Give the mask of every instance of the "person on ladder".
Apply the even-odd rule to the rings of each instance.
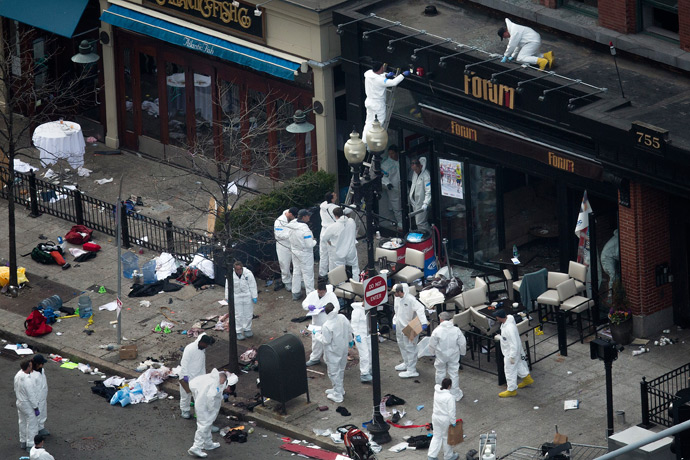
[[[410,75],[410,71],[405,71],[400,75],[396,76],[394,72],[390,72],[386,73],[386,65],[378,61],[372,62],[372,69],[365,72],[364,77],[366,99],[364,103],[366,110],[366,120],[362,135],[362,139],[366,144],[366,136],[373,123],[376,115],[384,128],[387,125],[388,116],[386,108],[386,89],[389,87],[394,87],[400,84],[405,78]]]

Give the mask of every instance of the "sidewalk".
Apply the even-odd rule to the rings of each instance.
[[[147,357],[155,357],[172,366],[180,359],[180,349],[191,340],[179,333],[201,318],[223,314],[228,310],[218,304],[224,293],[219,288],[196,291],[191,287],[146,298],[128,299],[129,280],[123,280],[123,344],[135,343],[138,347],[139,359],[120,361],[117,349],[109,351],[98,346],[117,343],[116,330],[109,323],[115,319],[115,312],[99,311],[97,307],[115,299],[118,279],[116,246],[112,238],[94,232],[95,240],[103,248],[96,258],[64,271],[53,265],[39,265],[28,257],[19,258],[19,265],[25,267],[34,291],[25,293],[19,299],[32,299],[17,305],[5,296],[0,297],[0,335],[12,342],[26,342],[42,354],[55,352],[88,363],[110,374],[136,376],[135,367]],[[554,356],[536,364],[532,374],[536,383],[520,392],[517,398],[499,399],[495,376],[466,366],[459,378],[465,397],[458,405],[458,416],[464,419],[466,441],[455,449],[463,456],[471,448],[478,449],[479,435],[490,430],[497,431],[499,455],[503,455],[520,446],[538,446],[553,439],[554,425],[574,443],[606,445],[604,364],[590,360],[588,343],[569,347],[569,357]],[[360,425],[371,418],[372,396],[371,385],[360,384],[358,365],[355,359],[348,364],[345,380],[346,395],[343,404],[353,415],[345,418],[334,411],[338,405],[325,398],[324,390],[330,387],[324,364],[310,368],[323,374],[308,372],[311,402],[330,407],[326,412],[311,411],[285,424],[266,414],[252,413],[225,403],[224,411],[255,420],[260,424],[293,437],[319,441],[321,445],[336,447],[323,437],[316,438],[312,430],[331,428],[350,423]],[[686,363],[690,352],[690,332],[673,330],[670,336],[683,341],[663,348],[650,345],[651,353],[633,357],[629,347],[613,365],[614,409],[626,411],[627,426],[616,426],[616,432],[640,422],[640,399],[638,383],[644,375],[648,380]],[[401,361],[396,342],[385,340],[380,347],[382,394],[392,393],[406,400],[404,423],[423,424],[431,421],[434,369],[431,358],[420,359],[418,379],[402,380],[392,368]],[[255,309],[254,338],[239,343],[241,347],[258,346],[286,333],[299,334],[307,323],[291,323],[290,319],[304,315],[300,304],[292,301],[287,291],[275,292],[259,279],[259,302]],[[84,334],[85,319],[72,318],[55,324],[53,333],[37,339],[24,335],[23,323],[36,299],[48,297],[59,290],[66,306],[76,307],[78,295],[84,290],[91,296],[94,308],[93,335]],[[26,254],[39,242],[39,233],[53,239],[69,230],[71,223],[46,215],[31,219],[25,209],[17,208],[17,254]],[[227,364],[227,342],[221,339],[212,349],[207,362],[208,368]],[[240,375],[239,401],[256,393],[257,372]],[[162,307],[166,315],[179,323],[172,334],[160,335],[151,331],[163,318]],[[405,451],[397,454],[384,450],[378,458],[416,459],[426,457],[426,452]],[[423,429],[391,429],[392,442],[385,449],[401,441],[403,436],[421,434]],[[132,158],[137,164],[136,170],[160,168],[158,164],[139,158]],[[580,399],[580,410],[563,412],[563,402],[568,399]],[[133,181],[128,192],[145,197],[145,182]],[[0,243],[0,258],[7,258],[8,243],[5,237]],[[178,394],[175,381],[164,384],[166,393]],[[158,255],[147,250],[139,256],[142,263]],[[0,234],[7,235],[7,218],[1,218]],[[113,176],[99,157],[101,175]],[[0,200],[0,215],[7,216],[7,203]],[[128,163],[132,154],[124,153],[119,162]],[[149,308],[140,306],[139,300],[150,300]],[[211,335],[223,339],[224,333],[212,330]],[[303,341],[308,354],[311,345],[308,337]],[[107,294],[92,292],[105,285]]]

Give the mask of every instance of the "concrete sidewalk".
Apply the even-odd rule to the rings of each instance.
[[[135,367],[147,357],[155,357],[172,366],[180,359],[180,349],[191,340],[180,333],[199,319],[226,313],[226,308],[219,305],[224,293],[219,288],[196,291],[191,287],[146,298],[127,298],[129,280],[123,280],[123,344],[135,343],[140,351],[138,360],[120,361],[118,352],[100,348],[117,342],[116,331],[110,323],[116,317],[114,312],[98,311],[98,306],[114,300],[118,279],[116,247],[112,237],[95,233],[95,242],[104,247],[96,258],[63,271],[55,265],[39,265],[28,257],[19,258],[35,291],[21,294],[32,301],[18,306],[5,297],[0,297],[0,334],[12,342],[26,342],[38,351],[72,357],[112,374],[136,376]],[[458,405],[458,416],[464,419],[466,441],[455,449],[463,455],[469,449],[478,447],[479,435],[491,430],[498,432],[499,455],[503,455],[520,446],[538,446],[553,439],[554,425],[574,443],[606,445],[604,364],[590,360],[588,343],[570,347],[568,357],[552,356],[536,364],[532,374],[536,383],[520,392],[517,398],[499,399],[496,376],[465,366],[459,377],[465,397]],[[321,445],[339,448],[324,438],[314,436],[313,429],[335,428],[348,423],[360,425],[372,417],[372,386],[360,383],[356,354],[353,350],[345,380],[346,395],[343,404],[353,415],[344,417],[334,411],[338,405],[325,398],[324,390],[330,387],[324,364],[311,368],[323,374],[308,372],[311,402],[329,407],[328,411],[309,411],[284,423],[265,411],[248,412],[231,404],[224,405],[224,411],[233,413],[294,437],[319,441]],[[614,409],[626,411],[627,426],[616,426],[616,432],[640,421],[639,382],[643,376],[654,378],[687,362],[690,346],[688,331],[674,331],[669,335],[682,340],[677,344],[661,348],[650,345],[651,353],[633,357],[629,347],[613,365]],[[380,348],[382,391],[405,399],[407,415],[401,423],[423,424],[431,421],[434,369],[430,357],[420,361],[418,379],[401,380],[393,367],[401,361],[396,342],[385,340]],[[291,301],[290,294],[284,290],[276,292],[257,279],[260,290],[254,326],[255,336],[239,345],[256,347],[286,333],[300,334],[307,324],[289,321],[304,314],[299,303]],[[57,288],[65,294],[65,305],[76,307],[78,295],[84,290],[91,296],[94,307],[93,335],[84,334],[85,320],[74,318],[55,323],[53,333],[37,339],[24,335],[23,322],[35,303],[33,299],[49,297]],[[26,254],[38,243],[40,233],[54,239],[68,231],[72,224],[47,215],[30,219],[27,210],[19,208],[17,212],[17,254]],[[240,376],[239,403],[256,394],[257,371]],[[227,364],[227,342],[221,340],[215,346],[207,362],[209,367]],[[179,323],[171,334],[157,334],[151,331],[164,318],[163,313]],[[421,434],[425,430],[391,428],[392,442],[385,449],[402,440],[403,436]],[[406,451],[396,454],[384,450],[378,458],[424,458],[427,452]],[[580,409],[564,412],[562,403],[569,399],[580,399]],[[0,258],[8,258],[8,243],[5,237],[0,243]],[[165,391],[177,395],[177,383],[165,384]],[[158,255],[147,251],[139,256],[142,263]],[[7,220],[2,218],[0,234],[8,235]],[[7,215],[7,202],[1,201],[0,215]],[[130,193],[144,196],[134,182]],[[311,346],[309,337],[303,338],[307,354]],[[224,332],[210,331],[217,338],[227,338]],[[108,289],[106,294],[95,293],[100,285]],[[150,300],[151,307],[140,306],[140,300]],[[158,168],[157,162],[139,167]]]

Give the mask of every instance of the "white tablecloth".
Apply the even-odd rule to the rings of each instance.
[[[32,139],[35,147],[39,149],[41,163],[43,167],[54,164],[61,158],[66,159],[72,168],[78,168],[84,165],[85,142],[80,125],[74,122],[64,120],[62,124],[58,121],[43,124],[37,127],[34,132]]]
[[[195,109],[204,120],[212,121],[211,77],[204,75],[194,73],[195,99]],[[182,111],[184,107],[185,73],[177,73],[168,76],[166,80],[168,88],[168,108],[170,116],[174,116],[178,111]]]

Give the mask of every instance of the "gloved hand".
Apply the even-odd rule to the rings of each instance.
[[[393,72],[389,72],[386,74],[386,78],[393,78],[395,77],[395,73]]]
[[[391,183],[387,184],[387,186],[388,190],[392,190],[393,189],[393,185]]]
[[[395,331],[396,329],[396,325],[394,322],[392,325],[393,330]]]
[[[516,362],[516,361],[515,357],[511,357],[510,359],[510,363],[513,364],[517,363]]]
[[[253,298],[252,300],[255,305],[258,301],[258,298]]]
[[[422,330],[425,331],[428,329],[428,325],[427,324],[423,324],[422,326]]]
[[[184,376],[182,380],[186,382],[189,382],[189,378],[188,376]]]
[[[308,308],[309,311],[311,312],[315,311],[316,307],[315,305],[309,305]]]
[[[500,62],[502,63],[506,63],[508,61],[508,57],[507,56],[503,56],[503,57]]]
[[[354,347],[354,341],[350,341],[349,344],[349,346],[350,348]]]
[[[451,423],[451,426],[456,427],[456,422],[452,422],[454,423]]]
[[[411,71],[407,70],[402,72],[403,76],[407,77],[410,76],[410,72]]]
[[[39,416],[40,414],[40,412],[38,408],[34,408],[34,410],[35,416]]]
[[[511,55],[508,59],[509,62],[512,62],[514,59],[513,55],[512,57]]]
[[[422,208],[425,212],[428,208],[428,205],[424,204],[422,207]]]
[[[361,343],[362,341],[361,336],[359,335],[357,335],[356,338],[355,337],[357,343]]]

